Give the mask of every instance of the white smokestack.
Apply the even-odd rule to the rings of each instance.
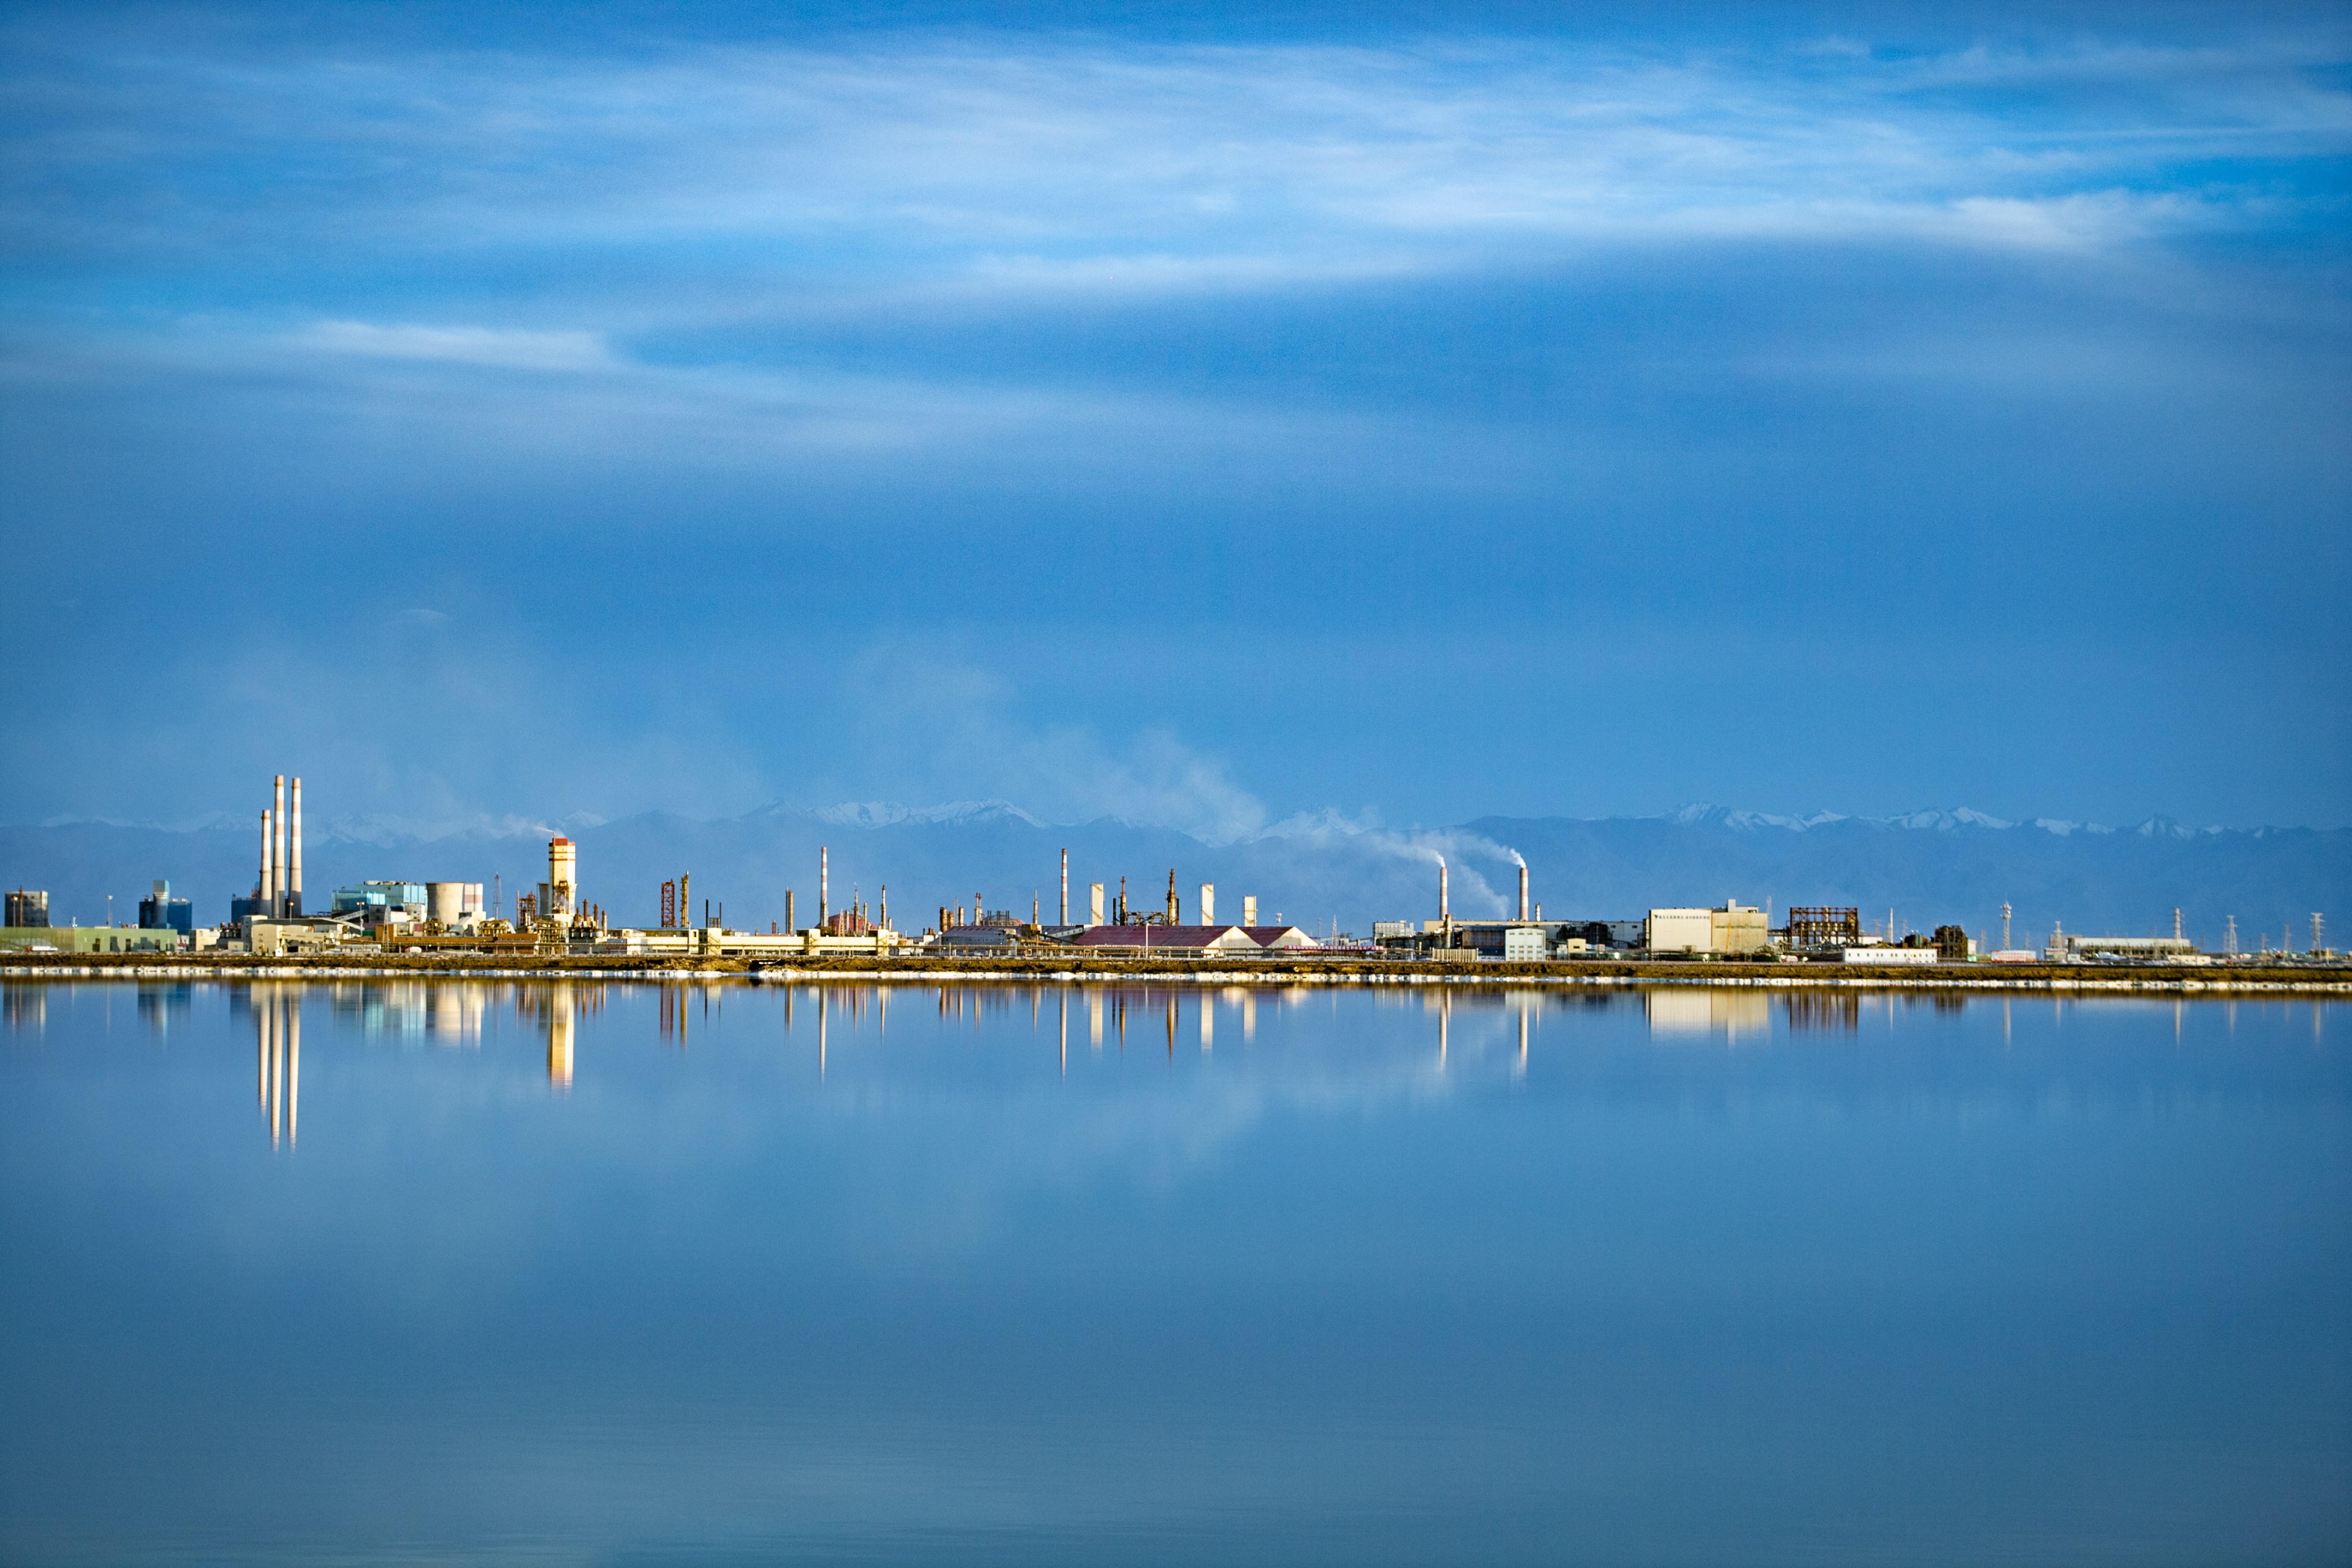
[[[820,884],[819,923],[820,929],[825,925],[829,913],[829,847],[820,847]]]
[[[275,894],[273,854],[275,839],[272,814],[266,808],[261,815],[261,845],[256,893],[263,908],[255,911],[257,915],[270,913],[269,903]]]
[[[1529,921],[1529,883],[1528,868],[1523,861],[1518,868],[1518,920],[1523,922]]]
[[[1439,888],[1439,920],[1443,922],[1450,922],[1450,910],[1448,890],[1448,873],[1445,861],[1441,857],[1438,862],[1440,870]]]
[[[1069,922],[1068,851],[1066,847],[1061,851],[1059,919],[1058,923],[1066,928]]]
[[[287,889],[288,856],[284,842],[287,825],[285,775],[274,775],[273,811],[273,867],[275,872],[272,889],[273,900],[270,912],[275,915],[282,912],[282,901]]]
[[[291,780],[290,810],[289,898],[291,912],[300,913],[303,887],[302,851],[301,781],[299,775]]]
[[[1243,903],[1243,924],[1246,927],[1255,927],[1257,923],[1257,899],[1253,895],[1244,897]]]

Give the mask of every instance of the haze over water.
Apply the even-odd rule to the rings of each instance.
[[[356,1561],[1019,1563],[2333,1563],[2352,1554],[2352,1024],[2342,1005],[1919,1000],[1845,994],[1272,992],[499,984],[0,987],[0,1555],[9,1563]]]

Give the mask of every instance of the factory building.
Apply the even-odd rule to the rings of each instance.
[[[1517,866],[1517,918],[1459,920],[1450,909],[1450,870],[1442,858],[1437,862],[1437,918],[1423,921],[1379,921],[1371,928],[1375,946],[1392,954],[1524,962],[1580,955],[1588,952],[1639,948],[1643,942],[1643,921],[1547,921],[1530,897],[1529,868],[1522,862]]]
[[[1761,908],[1743,907],[1729,900],[1722,909],[1693,908],[1652,909],[1644,923],[1644,948],[1653,952],[1741,954],[1760,952],[1767,944],[1767,918]]]
[[[569,942],[569,952],[581,955],[772,958],[832,955],[887,955],[906,943],[898,932],[879,929],[855,935],[832,935],[818,928],[780,933],[730,930],[716,924],[687,929],[593,931]]]
[[[59,928],[47,926],[9,927],[0,931],[0,949],[31,952],[77,953],[173,952],[183,948],[184,938],[175,930],[145,930],[126,926],[98,925]]]
[[[1862,932],[1858,907],[1790,906],[1787,912],[1785,946],[1799,951],[1845,947],[1861,943]]]
[[[1178,956],[1255,955],[1270,952],[1318,949],[1321,943],[1297,926],[1171,925],[1153,923],[1096,926],[1077,932],[1071,943],[1083,948]]]
[[[426,883],[394,880],[371,880],[336,889],[331,896],[331,913],[368,928],[421,922],[427,918],[428,901]]]
[[[1519,961],[1538,960],[1616,949],[1631,951],[1642,945],[1643,921],[1465,920],[1374,921],[1372,935],[1375,945],[1391,952]]]
[[[1128,930],[1149,926],[1165,930],[1185,925],[1177,887],[1177,872],[1170,868],[1164,903],[1162,910],[1151,912],[1144,905],[1129,905],[1126,877],[1121,877],[1116,899],[1106,900],[1107,884],[1098,881],[1089,885],[1087,918],[1082,926],[1074,926],[1068,920],[1066,851],[1064,852],[1061,925],[1049,929],[1060,936],[1075,934],[1077,930],[1107,927]],[[1225,929],[1216,920],[1216,889],[1214,883],[1197,883],[1197,902],[1192,929]],[[1242,898],[1240,930],[1258,930],[1258,899],[1253,894]],[[1152,945],[1160,946],[1160,938],[1155,935]]]
[[[11,928],[47,928],[49,924],[48,908],[49,895],[46,890],[27,890],[21,887],[5,895],[5,926]]]
[[[168,880],[153,880],[151,896],[142,900],[139,909],[139,925],[141,929],[152,931],[170,930],[193,940],[194,920],[191,900],[171,897]]]
[[[2123,957],[2158,960],[2176,960],[2198,955],[2198,950],[2193,941],[2184,938],[2097,936],[2067,935],[2063,937],[2063,955],[2069,959],[2082,959],[2095,956]]]

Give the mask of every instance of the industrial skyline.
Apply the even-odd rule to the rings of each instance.
[[[373,876],[338,888],[315,914],[302,906],[302,777],[275,774],[252,890],[232,900],[227,922],[198,925],[192,900],[171,898],[169,879],[155,879],[135,928],[109,920],[87,933],[71,919],[60,935],[46,889],[12,891],[5,945],[34,952],[151,950],[162,942],[196,952],[272,953],[365,950],[625,957],[782,958],[825,953],[1087,953],[1179,959],[1308,952],[1407,958],[1570,960],[1618,953],[1744,956],[1840,953],[1847,963],[2207,961],[2175,903],[2169,932],[2068,933],[2055,912],[2043,947],[2012,947],[2013,904],[2000,902],[2000,943],[1948,918],[1948,903],[1916,929],[1888,904],[1883,926],[1864,921],[1862,906],[1788,902],[1776,927],[1773,899],[1693,905],[1654,902],[1611,911],[1570,875],[1565,885],[1573,902],[1547,920],[1525,853],[1475,832],[1424,842],[1391,841],[1408,859],[1426,863],[1433,916],[1399,920],[1392,906],[1370,922],[1370,936],[1344,928],[1337,913],[1310,931],[1281,915],[1261,924],[1258,893],[1239,895],[1240,921],[1220,922],[1213,879],[1180,887],[1180,868],[1171,865],[1157,908],[1125,874],[1087,883],[1083,918],[1072,918],[1070,846],[1055,848],[1056,924],[1045,923],[1043,889],[1032,889],[1029,916],[990,906],[984,889],[938,905],[933,923],[900,930],[891,919],[887,881],[869,903],[854,879],[845,907],[833,906],[830,843],[814,847],[815,921],[801,925],[790,871],[782,878],[782,919],[730,926],[723,900],[706,897],[696,913],[691,870],[660,880],[650,922],[609,911],[581,871],[581,846],[565,833],[544,838],[545,874],[530,891],[520,877],[511,910],[502,903],[503,871],[484,882]],[[1507,860],[1516,879],[1516,908],[1483,879],[1473,879],[1493,914],[1455,917],[1449,854],[1467,847],[1471,857]],[[754,906],[775,904],[779,877],[722,859],[719,886],[751,889]],[[2251,952],[2333,956],[2323,942],[2324,910],[2310,911],[2310,946],[2298,950],[2284,921],[2275,950],[2263,931]],[[2235,912],[2223,913],[2216,958],[2241,957]],[[2074,825],[2036,825],[2063,837]],[[2013,827],[1978,817],[1970,826]],[[479,853],[478,840],[453,852]]]

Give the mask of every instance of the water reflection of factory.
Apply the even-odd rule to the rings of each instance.
[[[257,1061],[257,1101],[268,1125],[272,1147],[295,1145],[299,1127],[299,1065],[302,988],[298,984],[260,983],[254,985],[247,998],[255,1023]]]
[[[566,1088],[572,1081],[575,1035],[580,1018],[602,1013],[610,989],[604,984],[488,984],[475,981],[428,981],[348,984],[328,986],[328,1004],[338,1023],[373,1041],[415,1041],[446,1047],[479,1049],[486,1030],[509,1007],[518,1025],[545,1039],[550,1082]]]
[[[327,1005],[339,1026],[352,1029],[369,1039],[417,1039],[448,1047],[478,1047],[487,1016],[500,989],[472,983],[427,982],[342,984],[327,986]]]
[[[572,1082],[575,1032],[580,1016],[599,1015],[606,1004],[607,987],[602,984],[587,985],[559,984],[535,988],[517,988],[515,1003],[518,1018],[536,1026],[546,1040],[547,1075],[551,1086],[567,1089]]]
[[[476,1049],[509,1018],[524,1038],[542,1045],[550,1085],[572,1087],[580,1027],[604,1012],[614,986],[606,983],[564,984],[418,980],[319,984],[258,982],[230,993],[231,1010],[253,1018],[257,1048],[257,1100],[274,1146],[293,1147],[299,1132],[302,998],[322,1001],[337,1028],[369,1041]],[[1035,987],[810,985],[777,986],[787,1036],[801,1011],[812,1015],[821,1075],[835,1029],[861,1030],[870,1013],[878,1040],[887,1031],[891,1003],[937,1011],[940,1023],[978,1026],[988,1016],[1026,1007],[1032,1026],[1056,1037],[1066,1071],[1074,1034],[1083,1050],[1192,1047],[1206,1057],[1223,1040],[1246,1047],[1255,1038],[1260,1006],[1282,1009],[1328,995],[1322,986],[1158,985],[1139,984]],[[1662,1046],[1710,1041],[1733,1047],[1769,1042],[1777,1026],[1786,1035],[1852,1034],[1859,1027],[1865,1000],[1856,992],[1710,986],[1660,986],[1571,992],[1524,986],[1451,987],[1371,994],[1375,1007],[1418,1006],[1429,1021],[1434,1064],[1441,1072],[1507,1052],[1515,1079],[1525,1075],[1545,1015],[1621,1011],[1637,1018]],[[660,1041],[684,1052],[726,1004],[726,985],[656,986]],[[143,986],[137,994],[141,1021],[160,1039],[192,1005],[192,986]],[[44,989],[8,987],[7,1023],[38,1031],[45,1010]],[[1932,1006],[1939,1013],[1964,1005],[1961,997],[1873,998],[1871,1007]]]

